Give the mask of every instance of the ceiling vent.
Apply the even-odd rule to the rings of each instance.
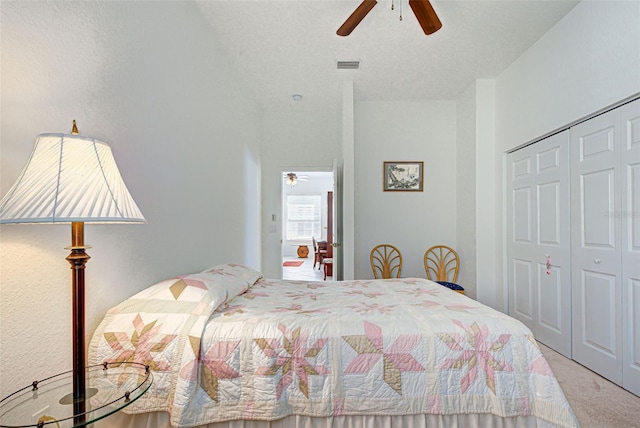
[[[360,61],[337,61],[337,69],[342,70],[358,70],[360,65]]]

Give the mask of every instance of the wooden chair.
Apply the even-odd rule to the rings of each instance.
[[[324,279],[326,282],[327,275],[332,276],[333,274],[333,259],[331,258],[325,258],[324,261],[324,272],[323,270],[324,275]]]
[[[315,268],[317,262],[319,271],[322,267],[323,260],[327,257],[327,243],[323,241],[317,242],[314,236],[312,239],[314,250],[314,261],[313,268]]]
[[[424,263],[427,279],[437,282],[464,295],[464,289],[455,283],[457,279],[459,268],[459,257],[455,250],[447,246],[441,245],[437,245],[429,248],[424,255]]]
[[[395,246],[388,244],[380,244],[373,248],[370,255],[370,261],[373,272],[376,279],[387,279],[395,277],[400,278],[402,267],[402,256],[399,250]]]

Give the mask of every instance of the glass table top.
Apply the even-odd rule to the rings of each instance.
[[[72,372],[65,372],[33,383],[0,400],[0,428],[29,427],[66,428],[86,426],[121,410],[134,402],[146,392],[151,385],[153,378],[148,366],[138,363],[124,362],[126,363],[107,363],[86,368],[86,397],[85,402],[86,414],[75,414],[72,396],[73,381]]]

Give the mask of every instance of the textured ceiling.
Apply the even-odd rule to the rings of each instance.
[[[432,4],[443,24],[442,29],[431,36],[424,35],[406,0],[394,0],[395,10],[391,10],[391,0],[380,1],[348,38],[337,36],[335,32],[362,0],[294,0],[282,1],[206,0],[197,3],[240,73],[264,108],[285,108],[293,103],[292,94],[301,94],[305,98],[298,102],[321,108],[340,108],[342,97],[342,81],[346,78],[353,78],[356,100],[455,100],[475,79],[496,77],[576,5],[578,1],[560,0],[549,1],[519,0],[486,1],[432,0]],[[360,60],[362,65],[358,71],[336,70],[337,60]],[[403,21],[398,20],[400,7],[403,13]]]

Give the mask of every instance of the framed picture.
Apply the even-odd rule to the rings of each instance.
[[[385,161],[383,165],[383,191],[423,191],[423,166],[424,162],[420,161],[399,161],[393,162],[389,161]]]

